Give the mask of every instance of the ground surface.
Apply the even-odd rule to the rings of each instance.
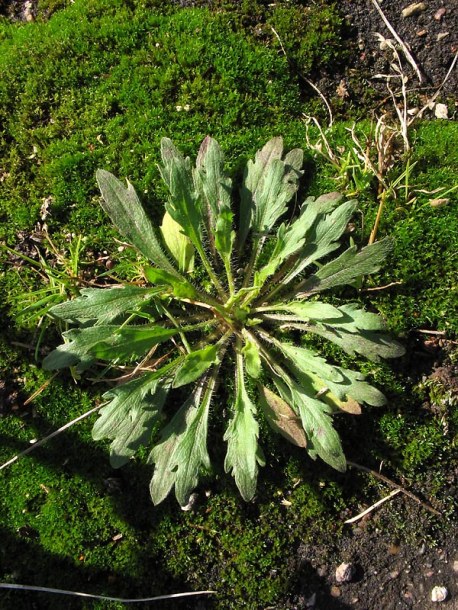
[[[447,512],[447,496],[455,501],[458,497],[457,477],[458,465],[451,465],[444,475],[442,489],[428,496],[428,486],[414,490],[421,499],[444,513],[431,521],[430,515],[413,500],[401,494],[389,501],[391,521],[384,518],[384,506],[356,524],[345,526],[338,537],[332,527],[310,542],[300,543],[288,562],[294,575],[289,593],[276,605],[259,607],[280,609],[355,610],[401,610],[410,608],[428,610],[436,606],[431,601],[431,591],[434,586],[446,586],[449,592],[447,600],[439,606],[451,610],[458,607],[458,531],[453,516]],[[382,7],[389,21],[405,43],[409,45],[423,77],[421,84],[416,81],[411,67],[406,66],[410,86],[417,91],[420,106],[439,87],[445,78],[457,51],[458,13],[453,1],[429,0],[424,10],[410,17],[403,18],[400,11],[409,3],[383,2]],[[337,74],[315,74],[315,81],[326,95],[332,95],[340,81],[345,103],[358,105],[367,90],[373,90],[373,101],[376,106],[387,95],[385,84],[375,85],[372,76],[376,73],[385,73],[389,68],[387,56],[379,53],[375,32],[391,37],[370,0],[341,0],[340,6],[347,25],[349,61],[337,67]],[[412,372],[412,362],[406,363],[404,373],[418,379],[440,379],[445,393],[454,398],[457,394],[456,360],[449,356],[454,344],[438,344],[435,337],[417,338],[417,350],[414,354],[415,366],[421,361],[423,370]],[[21,411],[25,395],[21,395],[19,379],[16,385],[0,383],[0,415]],[[3,2],[2,9],[16,19],[35,19],[36,3]],[[342,584],[336,583],[335,570],[342,561],[353,564],[355,571],[350,581]],[[456,93],[458,71],[455,67],[443,89],[446,99],[451,100]],[[217,606],[211,601],[191,604],[190,608],[213,608]],[[425,415],[438,408],[432,399],[423,404]],[[352,515],[346,509],[335,517],[342,521]],[[404,523],[405,539],[401,542],[398,537],[400,523]],[[361,510],[372,503],[361,498]],[[394,518],[397,522],[394,536],[390,532]],[[31,601],[29,608],[46,608]],[[348,477],[358,477],[356,471],[351,469]],[[210,585],[217,587],[219,583],[210,577]],[[449,115],[453,117],[454,107],[449,103]],[[406,487],[410,487],[410,481],[399,481]],[[181,2],[183,6],[203,3]],[[382,495],[389,493],[389,487],[385,487]],[[27,531],[18,534],[27,539]],[[424,538],[420,535],[424,522]]]

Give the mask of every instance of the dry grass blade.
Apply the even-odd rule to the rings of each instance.
[[[381,8],[377,0],[370,0],[380,15],[385,24],[398,43],[401,47],[408,61],[411,65],[415,71],[420,82],[423,82],[423,78],[422,74],[411,53],[407,46],[402,40],[397,33],[386,17]]]
[[[140,603],[151,602],[169,599],[174,599],[202,595],[214,594],[216,591],[204,591],[188,592],[175,594],[163,595],[145,598],[119,598],[85,593],[53,588],[6,583],[0,583],[0,588],[6,589],[23,590],[43,592],[93,599],[108,601],[112,601],[126,604],[133,603]]]
[[[421,500],[414,494],[401,486],[387,477],[371,469],[359,464],[349,461],[347,461],[348,466],[352,467],[372,475],[374,477],[395,488],[424,508],[433,514],[437,516],[443,516],[440,512]]]
[[[359,520],[374,510],[378,507],[398,494],[402,492],[399,488],[392,491],[389,495],[382,498],[372,505],[357,515],[343,522],[346,524],[350,524],[355,522]]]
[[[67,423],[63,426],[49,435],[38,441],[33,443],[33,445],[22,452],[18,454],[0,466],[0,470],[2,470],[16,462],[20,458],[30,453],[45,443],[49,440],[55,437],[76,423],[84,419],[99,410],[103,405],[97,405],[97,406],[80,416]]]

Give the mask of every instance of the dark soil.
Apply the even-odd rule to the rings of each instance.
[[[455,0],[430,0],[424,3],[425,9],[408,17],[402,17],[402,10],[412,4],[406,0],[402,2],[384,2],[380,4],[387,19],[410,51],[422,75],[423,83],[419,83],[412,67],[405,61],[405,74],[410,77],[407,88],[417,88],[424,92],[438,88],[444,80],[458,50],[458,12]],[[353,59],[349,68],[349,72],[356,70],[367,76],[369,82],[374,85],[374,74],[387,74],[390,70],[389,64],[390,56],[380,52],[380,43],[376,33],[381,34],[384,38],[393,39],[393,35],[370,0],[341,0],[340,6],[350,30],[350,43],[355,53],[351,55]],[[458,69],[456,65],[443,88],[445,95],[456,95],[458,88]]]

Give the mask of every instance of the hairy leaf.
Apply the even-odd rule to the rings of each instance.
[[[83,370],[97,358],[108,360],[112,359],[118,362],[130,362],[145,355],[154,346],[168,339],[178,333],[178,329],[147,325],[137,326],[126,326],[108,325],[69,330],[63,334],[66,342],[48,355],[43,362],[44,368],[48,370],[58,369],[79,364],[78,369]]]
[[[351,217],[357,208],[357,203],[354,199],[340,205],[329,214],[323,216],[319,216],[317,221],[307,236],[307,241],[305,247],[301,250],[298,261],[291,271],[283,281],[288,284],[293,278],[314,262],[319,260],[339,247],[339,239],[345,230]]]
[[[161,152],[163,165],[159,167],[162,178],[169,188],[170,198],[165,207],[170,216],[182,227],[184,233],[198,250],[202,249],[201,234],[202,214],[201,205],[194,186],[189,158],[184,158],[169,138],[162,138],[161,143]]]
[[[256,410],[247,393],[244,382],[243,373],[243,364],[239,355],[237,359],[236,384],[236,393],[235,402],[233,407],[234,415],[227,428],[224,437],[228,444],[227,452],[224,465],[226,473],[230,471],[242,496],[246,501],[250,501],[255,494],[258,471],[258,463],[263,463],[258,446],[259,427],[255,418]]]
[[[163,251],[151,221],[145,212],[132,185],[127,181],[127,188],[109,172],[99,169],[96,175],[97,181],[102,194],[102,206],[118,229],[140,252],[154,264],[174,275],[179,277],[179,273],[175,269]]]
[[[100,440],[104,438],[113,439],[110,449],[110,461],[113,467],[117,468],[122,466],[134,455],[139,446],[148,442],[153,428],[157,421],[167,395],[167,389],[161,378],[164,370],[150,374],[147,374],[110,390],[103,395],[103,399],[111,401],[99,411],[100,415],[93,428],[92,433],[94,440]]]
[[[331,417],[332,409],[327,405],[310,395],[311,387],[307,389],[293,382],[287,387],[283,381],[276,378],[275,382],[282,397],[296,408],[300,415],[307,439],[307,450],[312,458],[318,456],[324,461],[337,470],[343,472],[346,468],[346,461],[342,449],[339,437],[332,425]]]
[[[183,298],[194,299],[197,295],[195,288],[189,282],[184,279],[179,279],[165,271],[164,270],[151,267],[146,267],[144,270],[145,276],[152,284],[169,286],[172,291],[174,296],[178,298]]]
[[[176,388],[190,383],[201,377],[212,365],[218,362],[218,345],[209,345],[202,349],[193,351],[185,357],[183,362],[177,371],[173,383],[173,387]]]
[[[203,383],[199,386],[190,398],[186,401],[163,431],[160,442],[155,446],[150,455],[150,459],[155,465],[154,474],[150,486],[150,490],[153,501],[156,505],[163,501],[175,484],[175,494],[180,505],[184,506],[188,503],[190,494],[198,483],[199,474],[202,469],[210,469],[210,461],[206,447],[209,407],[214,388],[214,379],[203,389]]]
[[[377,332],[367,331],[359,331],[359,333],[352,333],[339,329],[316,324],[310,330],[315,333],[326,338],[336,344],[349,354],[352,355],[358,353],[375,362],[379,362],[381,358],[385,359],[399,357],[405,354],[405,350],[403,346],[388,336]]]
[[[93,320],[98,324],[104,324],[114,321],[124,315],[140,309],[146,304],[152,301],[158,293],[156,289],[125,285],[127,286],[108,288],[101,290],[97,288],[81,288],[81,296],[75,299],[61,303],[53,307],[50,312],[53,317],[73,322],[86,323]]]
[[[393,242],[392,238],[383,238],[385,239],[367,246],[357,252],[356,246],[352,246],[337,258],[321,267],[316,273],[300,283],[297,289],[303,292],[297,296],[304,296],[346,284],[350,284],[361,276],[373,273],[379,270],[382,263],[392,250]]]
[[[250,377],[257,379],[260,375],[261,371],[261,360],[258,348],[256,344],[251,341],[247,339],[244,346],[241,351],[245,359],[245,363],[246,371]]]
[[[207,231],[211,234],[216,230],[217,220],[222,212],[231,212],[231,190],[232,182],[228,176],[224,173],[224,155],[218,143],[208,135],[202,142],[197,158],[194,179],[196,188],[206,205],[208,218],[207,227]]]

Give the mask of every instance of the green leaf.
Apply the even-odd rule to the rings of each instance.
[[[260,402],[267,421],[273,430],[281,435],[294,445],[305,448],[307,445],[307,441],[301,421],[296,412],[279,396],[263,385],[260,392]]]
[[[289,344],[279,342],[276,343],[286,357],[289,359],[288,366],[292,366],[294,369],[307,374],[311,372],[315,373],[330,381],[339,382],[345,379],[337,367],[332,366],[327,363],[325,359],[318,356],[312,351],[303,347],[299,347]]]
[[[181,277],[175,269],[163,251],[152,224],[145,212],[132,185],[127,180],[127,188],[109,172],[99,169],[96,174],[97,181],[102,194],[101,205],[121,233],[151,262],[172,274]]]
[[[314,262],[319,260],[339,247],[339,239],[345,230],[351,217],[354,213],[358,204],[356,200],[350,200],[340,205],[329,214],[319,216],[313,227],[307,235],[306,245],[300,253],[298,261],[293,268],[284,279],[284,283],[288,283],[310,265]]]
[[[295,300],[295,302],[275,304],[264,308],[260,308],[260,311],[286,311],[293,314],[297,319],[306,321],[313,320],[319,321],[323,320],[344,318],[344,314],[337,308],[329,304],[318,301],[299,302]]]
[[[324,337],[331,341],[340,347],[350,355],[360,354],[375,362],[379,362],[381,358],[385,359],[399,357],[405,354],[405,348],[399,343],[387,335],[376,332],[368,331],[360,331],[356,333],[347,332],[336,327],[327,327],[321,324],[317,324],[309,328],[309,331]]]
[[[173,383],[173,387],[176,388],[190,383],[196,380],[200,377],[214,364],[218,362],[218,345],[210,345],[199,350],[193,351],[186,356],[182,364],[177,370]]]
[[[391,251],[393,244],[393,240],[387,237],[380,241],[367,246],[358,252],[355,245],[349,248],[337,258],[324,265],[313,275],[298,285],[297,290],[304,291],[296,296],[304,296],[339,286],[351,283],[362,276],[373,273],[379,270],[382,263]]]
[[[113,321],[125,314],[137,310],[141,310],[143,306],[153,300],[158,293],[155,289],[127,285],[122,287],[104,288],[81,288],[81,294],[78,298],[61,303],[53,307],[50,312],[53,317],[73,322],[85,323],[96,320],[98,325]]]
[[[338,319],[327,319],[325,324],[351,332],[356,333],[360,330],[368,330],[372,331],[383,330],[385,329],[385,324],[382,318],[377,314],[368,312],[363,309],[359,309],[357,303],[348,303],[337,308],[341,315],[336,318]]]
[[[289,386],[279,379],[273,379],[283,399],[288,403],[293,405],[300,415],[307,439],[307,451],[313,459],[318,456],[329,465],[341,472],[346,471],[346,461],[342,449],[338,433],[333,429],[331,416],[332,408],[310,395],[313,391],[313,387],[305,388],[303,384],[299,385],[291,380]]]
[[[217,218],[214,236],[216,249],[219,253],[226,266],[230,266],[232,249],[235,238],[235,233],[232,228],[233,213],[229,210],[222,210],[219,214]]]
[[[196,169],[194,173],[194,180],[197,190],[204,202],[207,210],[207,230],[210,237],[216,229],[218,220],[222,213],[231,213],[231,196],[232,180],[224,173],[224,155],[218,143],[208,135],[202,142],[196,161]]]
[[[170,253],[177,262],[179,270],[184,273],[189,273],[193,271],[194,267],[194,248],[188,237],[183,234],[181,226],[166,212],[163,218],[162,224],[160,228],[165,243]]]
[[[195,299],[197,296],[197,292],[190,282],[189,282],[183,278],[177,278],[171,274],[164,270],[151,267],[145,267],[144,272],[145,276],[150,283],[157,285],[169,286],[174,296],[178,298],[182,298]]]
[[[259,350],[256,344],[249,340],[245,338],[245,344],[241,351],[244,357],[245,361],[246,371],[250,377],[257,379],[260,375],[261,371],[261,361],[260,357]]]
[[[209,406],[214,389],[214,376],[207,385],[201,384],[179,410],[161,434],[161,440],[153,449],[150,455],[150,461],[156,465],[150,487],[151,496],[155,505],[163,501],[174,485],[177,499],[181,506],[185,506],[188,502],[191,493],[198,483],[199,474],[202,469],[210,470],[210,461],[206,446],[208,423]]]
[[[91,350],[94,346],[103,341],[109,340],[119,327],[115,325],[111,326],[98,326],[81,329],[73,329],[63,333],[65,343],[59,346],[44,358],[42,366],[46,370],[54,370],[73,366],[78,364],[78,370],[81,371],[88,367],[94,360],[95,357]]]
[[[254,162],[250,160],[247,165],[242,186],[241,194],[239,238],[239,252],[243,246],[250,229],[257,235],[266,235],[286,210],[286,205],[292,198],[297,191],[299,178],[302,173],[300,169],[303,161],[303,152],[298,149],[291,151],[282,162],[283,143],[282,138],[278,137],[271,140],[256,154]]]
[[[162,377],[166,371],[162,370],[141,377],[111,389],[103,395],[103,399],[111,401],[99,411],[100,415],[93,428],[92,435],[94,440],[100,440],[104,438],[113,439],[110,449],[110,461],[113,467],[118,468],[124,465],[135,453],[139,446],[148,442],[154,427],[157,422],[167,395],[167,388]]]
[[[126,326],[108,325],[69,330],[63,334],[66,342],[48,355],[43,362],[43,366],[47,371],[72,366],[78,364],[78,371],[84,370],[96,359],[113,360],[117,362],[129,362],[145,355],[153,346],[166,340],[179,332],[176,328],[164,328],[160,326]]]
[[[160,173],[170,192],[170,198],[166,205],[166,210],[175,221],[181,226],[184,233],[191,241],[200,253],[202,247],[201,236],[201,225],[203,220],[201,206],[194,185],[189,157],[185,159],[168,138],[162,138],[161,143],[161,152],[163,165],[159,167]]]
[[[224,438],[228,443],[228,447],[224,465],[226,473],[230,471],[242,496],[245,501],[250,501],[255,495],[258,471],[258,463],[263,463],[258,446],[259,427],[255,418],[256,410],[246,391],[243,375],[243,361],[238,354],[237,359],[236,382],[236,395],[233,407],[234,415],[227,428]]]

